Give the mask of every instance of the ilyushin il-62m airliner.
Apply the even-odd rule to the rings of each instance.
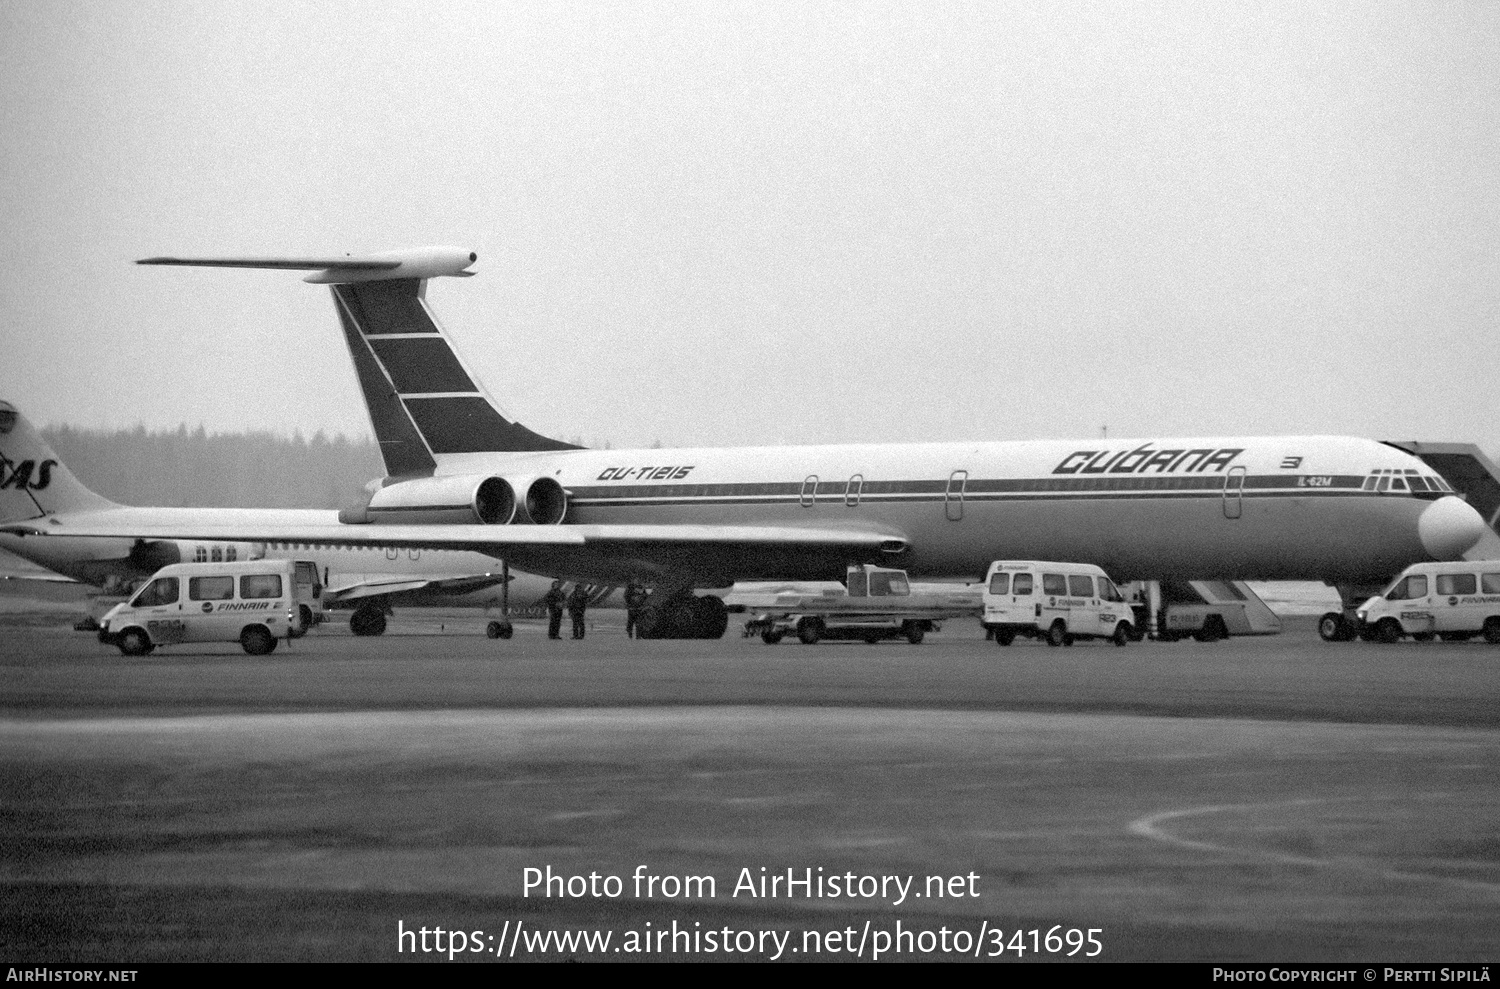
[[[328,284],[389,474],[364,509],[342,513],[341,524],[276,537],[301,541],[483,550],[535,572],[597,582],[640,580],[656,588],[647,622],[658,635],[718,637],[728,621],[721,599],[691,592],[756,579],[836,580],[850,563],[881,562],[918,576],[979,578],[993,559],[1036,559],[1096,563],[1117,579],[1316,579],[1341,587],[1346,602],[1416,561],[1457,559],[1485,533],[1484,520],[1421,460],[1369,439],[1329,436],[944,443],[626,450],[585,450],[540,435],[507,418],[457,353],[425,302],[428,278],[470,275],[476,254],[456,248],[425,248],[358,258],[151,258],[140,263],[312,270],[308,282]],[[87,520],[58,517],[23,528],[40,536],[93,535]],[[266,534],[225,524],[236,539],[264,539]],[[207,527],[178,537],[212,537]]]

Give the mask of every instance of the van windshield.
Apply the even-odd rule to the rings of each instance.
[[[172,577],[163,577],[154,580],[139,592],[131,602],[133,607],[151,607],[171,604],[175,604],[178,600],[180,591],[178,578]]]
[[[1407,600],[1427,597],[1428,578],[1424,575],[1413,574],[1397,580],[1384,595],[1387,600]]]

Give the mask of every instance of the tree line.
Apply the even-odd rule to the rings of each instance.
[[[364,484],[385,474],[376,442],[367,437],[351,439],[341,434],[330,437],[320,430],[309,439],[298,432],[289,437],[272,432],[208,433],[204,427],[149,432],[143,425],[119,430],[87,429],[63,425],[41,428],[41,434],[84,485],[115,502],[133,505],[179,507],[341,508],[365,502]]]

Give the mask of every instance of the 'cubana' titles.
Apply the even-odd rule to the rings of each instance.
[[[1240,454],[1244,452],[1243,448],[1200,449],[1156,449],[1149,442],[1131,450],[1081,450],[1070,453],[1053,469],[1052,474],[1122,474],[1151,472],[1164,473],[1181,471],[1186,473],[1221,472]]]

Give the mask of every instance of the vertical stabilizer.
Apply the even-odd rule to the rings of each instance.
[[[436,458],[448,454],[487,452],[522,452],[575,449],[574,445],[539,435],[504,416],[493,399],[466,368],[425,302],[426,283],[431,277],[472,275],[468,267],[478,260],[475,253],[452,247],[427,247],[364,256],[294,257],[148,258],[138,264],[313,270],[304,281],[330,285],[359,383],[389,476],[429,475],[435,472]]]
[[[11,403],[0,401],[0,522],[20,521],[62,512],[96,510],[114,507],[113,503],[85,487],[61,461],[28,420]]]
[[[400,279],[331,285],[343,331],[390,476],[432,473],[436,457],[457,453],[575,449],[572,445],[540,435],[503,416],[494,401],[466,368],[425,303],[425,279]]]

